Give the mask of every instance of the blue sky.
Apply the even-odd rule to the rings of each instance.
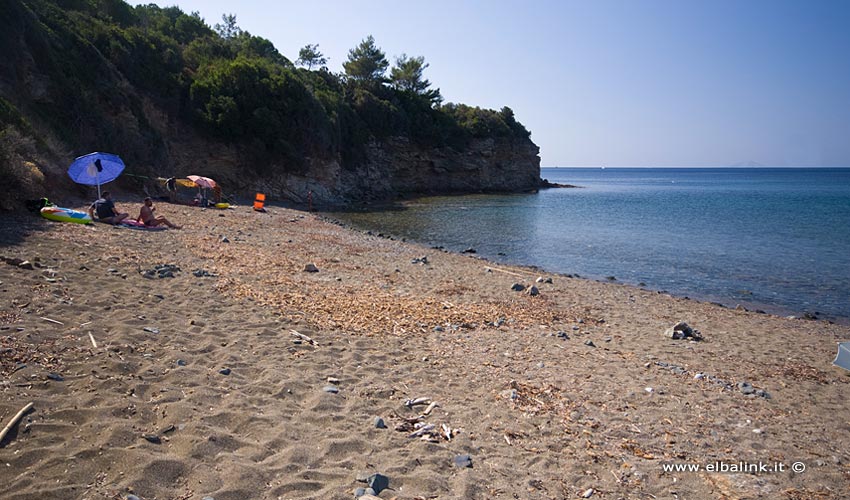
[[[198,11],[210,26],[220,22],[222,13],[235,13],[240,28],[272,41],[281,53],[294,61],[301,46],[318,43],[332,71],[340,72],[348,52],[370,33],[392,62],[397,55],[423,56],[429,65],[426,76],[448,101],[490,108],[511,107],[541,150],[542,166],[719,166],[751,162],[780,166],[850,166],[850,1],[721,0],[473,1],[398,2],[381,0],[283,1],[164,0],[160,6],[177,5],[186,12]]]

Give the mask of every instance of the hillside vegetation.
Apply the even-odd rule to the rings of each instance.
[[[4,179],[4,202],[71,188],[63,177],[64,170],[74,157],[94,150],[119,153],[137,178],[203,173],[203,166],[218,162],[216,173],[232,180],[293,174],[308,176],[316,164],[332,162],[351,172],[367,163],[367,146],[391,137],[403,137],[420,150],[443,149],[462,151],[477,139],[529,141],[529,132],[516,121],[510,107],[495,111],[459,104],[443,104],[440,94],[422,75],[427,65],[422,57],[399,57],[392,68],[370,35],[351,51],[340,75],[328,70],[317,44],[303,48],[296,64],[277,50],[270,41],[238,28],[235,16],[223,16],[222,23],[211,28],[197,13],[188,14],[175,7],[162,8],[152,5],[133,7],[121,0],[0,0],[0,109],[0,174]],[[187,159],[212,149],[229,152],[224,162],[214,158],[192,163]],[[191,166],[202,171],[180,171]]]

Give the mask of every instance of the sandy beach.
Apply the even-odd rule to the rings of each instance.
[[[209,210],[160,203],[158,212],[185,229],[148,232],[106,226],[53,223],[31,214],[0,214],[0,373],[0,429],[30,402],[33,406],[0,442],[0,498],[9,499],[352,499],[370,475],[381,499],[840,499],[850,497],[850,375],[832,364],[837,342],[850,340],[850,326],[736,310],[612,283],[602,283],[509,266],[352,230],[313,214],[275,207],[262,214],[249,209]],[[674,339],[663,334],[681,320],[700,332],[702,340]]]

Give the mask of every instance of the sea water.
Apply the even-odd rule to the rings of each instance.
[[[538,266],[548,271],[636,285],[677,295],[783,314],[819,313],[823,317],[850,319],[850,168],[543,168],[542,176],[552,182],[571,184],[578,188],[548,189],[533,194],[438,197],[423,198],[382,209],[332,214],[357,226],[456,251],[474,247],[478,254],[498,262]]]

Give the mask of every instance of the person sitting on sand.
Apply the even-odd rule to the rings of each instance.
[[[155,208],[150,197],[146,197],[136,221],[144,223],[145,226],[151,227],[155,227],[163,224],[171,228],[180,229],[181,227],[173,224],[163,216],[155,216],[154,213]]]
[[[107,191],[102,192],[102,198],[94,202],[89,208],[88,212],[92,219],[97,221],[115,225],[126,219],[130,215],[127,213],[119,213],[116,209],[114,203],[111,198],[111,194]]]

